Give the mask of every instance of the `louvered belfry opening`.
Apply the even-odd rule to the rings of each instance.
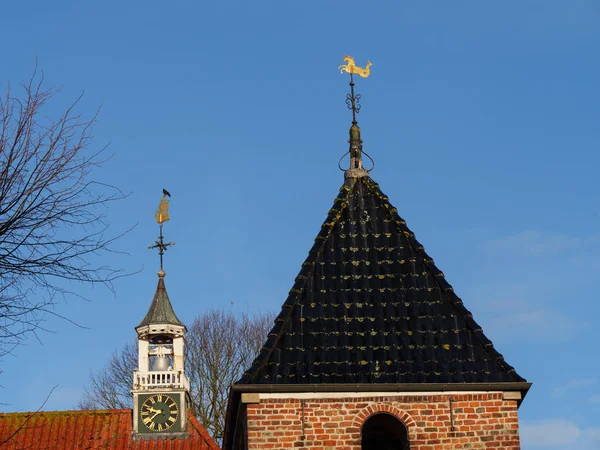
[[[389,414],[374,414],[364,423],[361,434],[362,442],[361,450],[409,450],[408,432],[406,426],[399,420],[395,417]]]

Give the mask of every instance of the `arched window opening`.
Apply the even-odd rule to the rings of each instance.
[[[362,428],[362,450],[409,450],[408,432],[406,426],[399,420],[395,417],[389,414],[376,414],[367,419]]]

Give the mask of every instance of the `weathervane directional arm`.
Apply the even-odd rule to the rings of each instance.
[[[162,232],[162,222],[160,225],[160,234],[158,239],[156,240],[154,245],[148,246],[149,249],[154,249],[158,248],[159,250],[160,264],[160,269],[162,272],[163,268],[163,256],[164,252],[168,249],[168,247],[175,245],[175,242],[164,242],[164,240]]]

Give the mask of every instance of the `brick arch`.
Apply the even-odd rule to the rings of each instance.
[[[407,429],[409,440],[413,441],[416,437],[415,421],[409,414],[389,404],[383,403],[377,403],[368,406],[361,410],[354,418],[352,424],[347,430],[351,433],[359,436],[361,435],[362,427],[366,421],[368,419],[374,415],[383,413],[385,414],[389,414],[395,417],[403,423]]]

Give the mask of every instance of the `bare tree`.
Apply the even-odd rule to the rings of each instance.
[[[99,262],[95,257],[110,251],[115,238],[108,237],[102,207],[125,197],[117,188],[91,180],[93,169],[105,162],[102,158],[103,149],[90,151],[91,131],[96,115],[87,120],[74,111],[80,99],[52,119],[51,102],[57,91],[42,89],[43,78],[34,73],[28,83],[22,84],[19,95],[13,94],[10,84],[0,98],[0,357],[9,352],[27,336],[44,328],[44,317],[48,314],[60,316],[53,308],[60,298],[73,293],[70,282],[101,283],[112,289],[111,281],[122,275],[121,271]]]
[[[192,407],[195,414],[214,439],[220,442],[223,435],[226,409],[230,385],[240,378],[243,370],[248,368],[264,343],[273,323],[274,315],[269,313],[233,315],[233,312],[213,309],[196,317],[189,328],[186,337],[186,374],[190,381]],[[82,409],[115,408],[131,408],[132,402],[130,391],[132,384],[132,374],[137,365],[137,349],[135,344],[128,343],[119,351],[114,353],[103,369],[90,373],[90,387],[86,389],[78,406]]]
[[[244,314],[238,317],[222,310],[213,310],[196,318],[191,325],[187,340],[187,350],[186,367],[191,383],[191,396],[196,415],[214,438],[221,442],[224,430],[226,410],[230,386],[241,377],[242,371],[248,368],[264,343],[273,323],[272,314],[265,314],[250,316]]]
[[[103,369],[97,372],[90,371],[90,387],[85,387],[83,396],[78,405],[80,409],[92,410],[97,409],[120,409],[131,408],[131,395],[133,372],[137,367],[138,358],[137,349],[137,342],[132,342],[124,345],[122,349],[114,352]]]

